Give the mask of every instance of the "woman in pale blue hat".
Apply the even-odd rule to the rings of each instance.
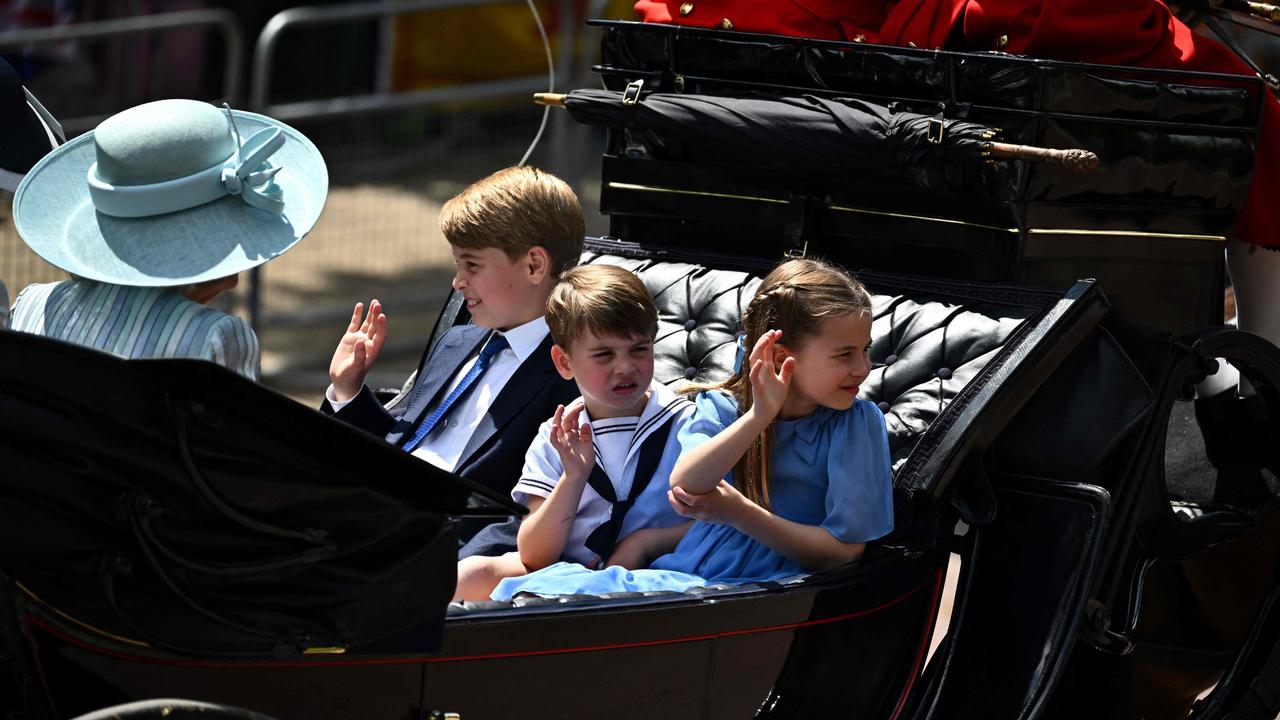
[[[181,357],[211,360],[256,379],[260,354],[256,336],[244,321],[205,305],[219,294],[236,286],[238,274],[281,255],[295,244],[316,224],[327,193],[327,171],[319,152],[301,133],[268,117],[188,100],[164,100],[133,107],[105,120],[95,130],[60,146],[31,169],[14,194],[13,215],[17,230],[31,250],[71,275],[73,280],[29,286],[19,294],[10,313],[12,328],[89,346],[130,358]]]

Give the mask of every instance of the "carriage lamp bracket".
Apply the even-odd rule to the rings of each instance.
[[[625,87],[621,101],[623,106],[633,106],[637,104],[640,98],[641,91],[643,88],[644,82],[643,78],[630,83]]]

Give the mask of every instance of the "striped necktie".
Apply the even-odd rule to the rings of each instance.
[[[409,440],[401,446],[407,452],[412,452],[418,445],[447,415],[456,404],[486,371],[493,357],[500,351],[509,347],[508,341],[503,335],[495,333],[489,339],[479,354],[475,362],[458,384],[418,428]]]

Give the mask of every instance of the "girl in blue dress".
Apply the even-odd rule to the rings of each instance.
[[[681,456],[670,477],[669,500],[678,513],[695,520],[682,537],[668,529],[640,530],[620,543],[607,569],[595,571],[563,562],[499,584],[491,597],[503,601],[518,593],[549,595],[685,589],[702,585],[773,580],[842,565],[860,558],[866,543],[890,532],[893,523],[890,457],[883,416],[875,405],[856,396],[870,369],[871,301],[866,289],[842,269],[819,261],[803,259],[784,262],[767,275],[742,317],[744,347],[751,348],[748,358],[724,384],[703,389],[696,395],[697,416],[680,431]],[[648,569],[629,570],[658,555]]]

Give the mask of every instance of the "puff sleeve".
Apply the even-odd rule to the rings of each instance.
[[[875,404],[859,399],[851,409],[841,414],[834,428],[827,460],[828,485],[825,500],[826,517],[821,526],[842,542],[849,543],[867,542],[887,535],[893,528],[893,503],[891,461],[884,418]]]

